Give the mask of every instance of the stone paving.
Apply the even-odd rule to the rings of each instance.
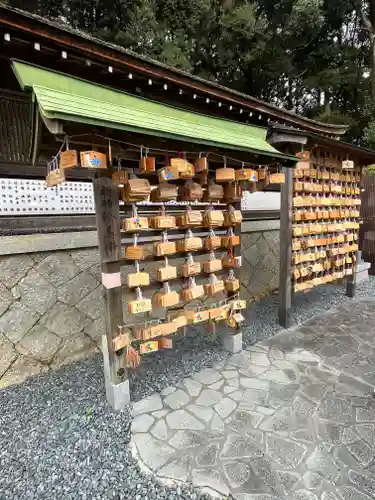
[[[375,399],[372,394],[375,383],[375,301],[363,301],[352,305],[354,309],[342,308],[320,316],[295,329],[284,331],[267,341],[250,347],[220,363],[134,404],[133,413],[133,450],[141,464],[164,480],[188,482],[207,489],[221,498],[231,494],[236,500],[375,500]]]

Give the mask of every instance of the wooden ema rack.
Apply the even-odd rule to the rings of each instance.
[[[163,348],[172,348],[173,336],[189,324],[203,322],[212,327],[219,322],[227,326],[227,335],[238,333],[243,317],[240,310],[247,304],[239,299],[241,255],[241,216],[240,208],[241,182],[254,183],[255,178],[237,180],[237,170],[227,168],[219,169],[219,181],[215,171],[205,170],[181,176],[179,161],[156,172],[137,172],[136,182],[132,182],[126,172],[112,172],[108,169],[98,171],[93,183],[103,282],[106,301],[107,335],[112,378],[115,383],[123,378],[126,370],[139,364],[139,356]],[[125,357],[130,348],[135,358]],[[222,198],[211,201],[209,197],[216,197],[221,193]],[[126,265],[125,280],[120,271]],[[147,268],[148,263],[152,264],[152,271]]]
[[[343,169],[341,160],[330,157],[316,157],[310,154],[308,159],[299,162],[294,170],[286,173],[286,183],[282,190],[281,227],[280,309],[280,325],[289,327],[291,322],[289,317],[292,293],[307,291],[319,285],[345,279],[347,284],[347,294],[352,297],[355,292],[355,278],[359,238],[361,200],[360,195],[361,170],[353,165],[352,169]]]

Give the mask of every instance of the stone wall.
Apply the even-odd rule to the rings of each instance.
[[[0,314],[0,388],[23,381],[26,377],[51,370],[99,351],[100,339],[105,327],[104,304],[100,282],[99,256],[97,248],[92,247],[97,235],[85,233],[10,237],[1,237],[0,248]],[[263,221],[260,225],[256,222],[243,223],[243,237],[242,296],[246,299],[260,298],[278,288],[278,265],[279,236],[278,221]],[[156,271],[156,267],[151,265],[145,269],[153,275]],[[61,251],[55,248],[68,248]]]
[[[57,368],[98,350],[101,334],[104,329],[104,303],[101,290],[98,249],[45,252],[2,256],[0,263],[0,387],[22,381],[28,376]]]

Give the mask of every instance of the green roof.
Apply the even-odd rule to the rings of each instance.
[[[135,96],[63,74],[17,61],[13,61],[13,68],[22,88],[32,88],[42,113],[48,118],[83,123],[169,138],[224,148],[235,149],[280,158],[289,159],[293,158],[279,152],[266,141],[267,129],[195,113]]]

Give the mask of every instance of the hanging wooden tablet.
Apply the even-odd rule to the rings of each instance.
[[[244,168],[244,167],[240,169],[235,171],[235,180],[238,181],[242,181],[257,182],[258,180],[258,176],[257,171],[249,168]]]
[[[215,210],[210,207],[205,212],[203,216],[203,222],[205,227],[219,227],[223,225],[224,223],[224,216],[223,212],[219,210]]]
[[[177,223],[179,227],[197,227],[202,225],[203,223],[203,218],[202,213],[198,210],[192,210],[192,208],[188,206],[185,211],[186,212],[182,215],[177,217]]]
[[[181,297],[183,301],[189,301],[197,299],[203,296],[204,296],[204,289],[203,285],[197,285],[194,277],[189,277],[187,283],[181,292]]]
[[[201,185],[191,180],[188,180],[185,184],[184,186],[180,186],[178,192],[179,190],[179,200],[184,201],[198,201],[202,199],[203,195],[203,190]]]
[[[195,162],[195,171],[198,173],[203,172],[207,172],[208,170],[208,162],[207,157],[205,157],[199,156],[199,157]]]
[[[203,201],[218,202],[220,202],[224,197],[224,190],[222,186],[218,184],[216,184],[213,180],[209,180],[208,183],[207,188],[204,192],[203,199]]]
[[[168,238],[167,231],[164,231],[162,235],[162,242],[157,242],[153,244],[153,251],[154,255],[158,256],[162,256],[169,255],[176,253],[177,249],[176,246],[176,242],[174,242],[168,241]]]
[[[168,166],[158,170],[158,174],[159,182],[163,183],[161,182],[171,181],[179,179],[179,171],[177,166]]]
[[[237,268],[241,267],[241,258],[239,257],[235,257],[233,254],[233,250],[230,248],[227,253],[223,256],[222,261],[222,266],[226,268]]]
[[[166,281],[174,279],[178,278],[177,277],[177,268],[174,266],[169,266],[167,257],[165,257],[164,266],[157,269],[157,281]]]
[[[203,243],[202,239],[198,237],[194,237],[192,232],[189,229],[186,233],[185,237],[183,240],[179,240],[176,242],[177,250],[180,252],[187,252],[198,251],[202,249],[203,249]]]
[[[187,259],[186,263],[181,265],[180,270],[180,275],[184,277],[187,277],[196,275],[201,273],[202,267],[200,262],[194,262],[194,260],[192,254],[187,255]]]
[[[168,282],[163,283],[163,291],[157,292],[154,296],[154,300],[157,306],[162,308],[166,308],[175,306],[179,304],[180,298],[178,292],[172,291],[170,287]]]
[[[243,219],[242,214],[240,210],[235,210],[233,206],[229,205],[227,210],[224,214],[224,225],[227,226],[232,226],[241,225]]]
[[[139,262],[135,261],[136,272],[135,273],[131,273],[127,275],[127,283],[129,288],[135,288],[143,286],[149,286],[150,282],[150,276],[148,273],[144,272],[140,272],[139,266]]]
[[[82,168],[107,168],[107,159],[105,154],[94,151],[85,151],[80,153],[80,164]]]
[[[149,181],[146,179],[133,178],[128,180],[123,189],[125,201],[129,202],[144,201],[148,200],[151,192],[151,187]]]
[[[116,352],[130,345],[131,343],[130,335],[128,331],[126,331],[126,327],[123,325],[118,325],[117,328],[117,335],[118,336],[113,339],[113,347]]]
[[[138,238],[136,234],[134,235],[133,236],[133,245],[125,247],[125,258],[131,260],[144,260],[146,257],[146,253],[145,246],[139,246],[137,240],[138,242]]]
[[[146,149],[146,155],[140,158],[139,165],[140,173],[142,174],[146,174],[155,172],[156,168],[156,161],[155,157],[150,157],[148,156],[148,152]]]
[[[232,248],[235,246],[240,245],[240,236],[233,233],[233,229],[229,227],[228,233],[227,235],[222,237],[222,246],[225,248]]]
[[[285,184],[285,174],[281,172],[274,174],[270,174],[269,181],[270,179],[270,184]]]
[[[210,229],[210,236],[207,237],[204,241],[204,248],[207,250],[215,250],[221,247],[222,245],[222,238],[218,236],[216,236],[213,230],[214,229]]]
[[[224,291],[225,289],[224,281],[222,280],[217,279],[217,277],[213,274],[211,274],[209,278],[209,283],[204,285],[204,289],[206,294],[210,297],[214,296],[219,293]]]
[[[225,287],[227,291],[232,293],[235,292],[240,289],[240,281],[236,278],[232,269],[231,269],[228,274],[228,278],[224,281]]]
[[[220,259],[216,259],[215,256],[214,251],[210,252],[209,260],[204,262],[203,265],[203,269],[205,273],[213,273],[221,270],[222,268],[222,263]]]
[[[164,337],[159,340],[159,348],[162,349],[173,349],[173,339],[169,338],[166,338]]]
[[[188,179],[189,178],[193,178],[195,174],[195,170],[194,165],[190,163],[184,158],[172,158],[170,161],[172,167],[177,167],[179,173],[179,177],[182,178]]]
[[[78,164],[78,158],[77,153],[75,150],[71,150],[67,149],[67,150],[61,152],[60,155],[60,162],[59,166],[62,170],[76,167]]]
[[[118,170],[112,174],[112,180],[113,184],[117,185],[117,186],[121,185],[125,185],[128,181],[129,175],[127,171],[122,170]]]
[[[143,299],[141,290],[139,287],[136,289],[136,293],[137,299],[128,303],[128,312],[131,314],[138,314],[147,312],[152,310],[152,304],[150,299]]]
[[[224,185],[224,198],[226,202],[234,202],[241,201],[242,197],[242,189],[239,183],[233,182]]]
[[[264,167],[266,168],[259,168],[258,171],[258,182],[260,182],[261,183],[263,187],[268,185],[269,183],[269,174],[268,167]]]
[[[235,181],[236,177],[236,173],[234,169],[232,168],[228,168],[224,167],[216,170],[216,182],[221,183],[225,183]]]
[[[168,215],[166,213],[165,207],[163,206],[160,211],[160,215],[151,217],[149,221],[150,227],[156,229],[168,229],[175,228],[176,226],[176,217]]]
[[[54,170],[52,170],[47,174],[46,179],[46,183],[47,187],[54,187],[66,181],[64,172],[58,168]]]
[[[136,232],[140,230],[147,229],[148,227],[148,221],[147,217],[143,217],[135,216],[137,217],[125,218],[123,221],[123,229],[128,232]]]
[[[159,345],[158,341],[150,341],[140,344],[139,348],[140,350],[140,354],[143,355],[148,353],[155,352],[159,350]]]
[[[136,232],[140,230],[147,229],[148,227],[148,218],[146,217],[139,217],[136,205],[132,205],[132,217],[128,218],[125,218],[122,225],[124,230],[128,232]]]
[[[152,190],[151,195],[151,201],[176,201],[178,196],[178,190],[176,185],[166,182],[162,182],[157,188]]]

